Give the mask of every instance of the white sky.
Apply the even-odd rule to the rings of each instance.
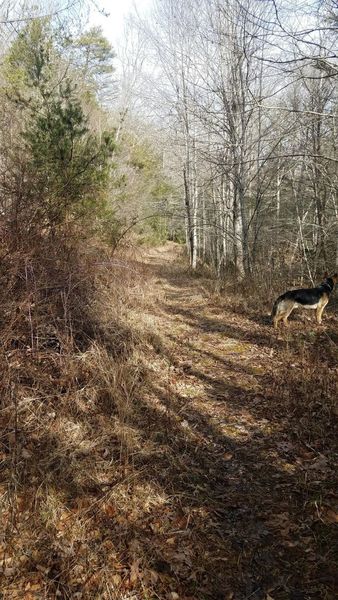
[[[151,5],[151,0],[98,0],[97,5],[104,10],[105,13],[110,13],[107,17],[101,15],[96,11],[93,10],[88,25],[91,26],[98,25],[102,27],[104,34],[116,50],[119,38],[121,38],[123,34],[125,17],[132,11],[134,6],[141,14]]]

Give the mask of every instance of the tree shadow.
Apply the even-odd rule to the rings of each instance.
[[[15,486],[26,503],[22,518],[29,519],[30,510],[50,498],[31,527],[32,539],[21,539],[24,552],[29,558],[25,569],[43,580],[48,597],[73,598],[149,598],[193,600],[265,600],[269,596],[275,600],[317,600],[334,598],[335,576],[333,549],[333,523],[325,519],[323,507],[331,504],[335,473],[329,452],[325,454],[320,446],[308,447],[293,434],[299,413],[289,410],[284,390],[291,389],[285,372],[280,370],[278,361],[262,374],[254,369],[254,349],[248,357],[242,356],[246,349],[224,355],[222,344],[216,350],[203,347],[205,337],[220,333],[221,342],[225,338],[257,346],[264,357],[272,349],[283,349],[290,342],[260,328],[251,329],[249,316],[243,323],[221,321],[179,304],[179,299],[198,283],[175,277],[172,267],[160,265],[151,270],[171,282],[170,303],[163,303],[157,309],[169,317],[182,317],[192,337],[202,333],[200,348],[189,337],[182,339],[168,326],[161,344],[154,340],[156,366],[141,365],[145,380],[131,392],[125,389],[126,415],[119,408],[120,398],[106,400],[104,385],[96,397],[78,405],[70,395],[64,394],[62,408],[58,397],[44,399],[43,410],[50,413],[50,420],[43,420],[46,431],[37,433],[35,423],[19,424],[16,440]],[[302,372],[294,370],[292,383],[302,408],[307,401]],[[53,425],[55,414],[61,407],[64,423]],[[15,535],[22,530],[18,513],[15,524]],[[82,570],[74,577],[75,569],[80,566]]]
[[[262,430],[258,424],[248,428],[248,435],[241,439],[224,434],[221,428],[170,387],[166,391],[155,385],[149,391],[155,402],[146,402],[140,398],[139,411],[136,420],[139,424],[141,415],[147,415],[146,439],[151,439],[162,449],[155,460],[151,455],[146,463],[146,477],[157,482],[184,514],[190,514],[197,510],[203,510],[203,520],[190,525],[190,538],[180,541],[180,553],[186,548],[199,575],[194,583],[181,577],[179,592],[194,597],[221,598],[232,590],[237,598],[265,598],[268,591],[273,589],[276,598],[293,597],[311,591],[320,594],[321,584],[332,583],[331,567],[328,563],[326,574],[322,558],[323,540],[318,543],[317,536],[321,527],[327,533],[329,528],[310,518],[303,510],[304,501],[308,499],[310,486],[303,485],[295,449],[289,440],[289,422],[283,422],[273,433]],[[239,394],[243,399],[248,393],[239,386],[230,387],[225,382],[226,391],[230,393],[227,402],[237,409]],[[310,567],[306,561],[313,552],[322,565],[316,567],[308,582]],[[159,543],[160,558],[170,564],[171,552]],[[207,383],[218,391],[219,381],[212,382],[209,377]],[[201,547],[209,549],[203,556],[201,565]],[[136,466],[144,467],[144,456]],[[298,570],[300,564],[306,569],[303,573]],[[190,549],[196,539],[196,550]],[[200,379],[205,381],[205,374],[200,374]]]
[[[29,570],[31,574],[40,573],[41,560],[46,570],[43,576],[50,597],[70,598],[79,593],[85,598],[104,596],[103,583],[94,578],[95,573],[106,573],[112,551],[121,559],[124,568],[108,570],[108,582],[118,575],[125,582],[129,581],[132,565],[137,561],[139,577],[133,580],[133,588],[142,596],[145,584],[154,590],[154,597],[165,598],[171,591],[183,598],[219,600],[224,598],[264,600],[268,594],[277,599],[333,597],[334,585],[331,526],[319,518],[312,503],[318,493],[326,493],[325,477],[333,475],[329,465],[323,473],[306,468],[317,457],[314,451],[304,462],[291,433],[293,417],[281,408],[277,390],[268,399],[270,410],[257,404],[256,390],[249,391],[241,382],[241,376],[254,376],[250,367],[206,351],[202,353],[227,368],[223,376],[216,377],[195,365],[182,368],[174,352],[179,352],[179,344],[169,352],[163,345],[161,355],[175,367],[171,378],[155,380],[153,376],[138,390],[127,424],[135,433],[138,443],[130,448],[126,463],[121,462],[121,436],[109,426],[109,421],[120,418],[113,404],[110,415],[98,401],[91,416],[70,406],[69,414],[84,431],[99,431],[103,439],[94,448],[81,450],[75,439],[67,452],[59,429],[52,427],[36,439],[30,429],[20,431],[20,448],[29,448],[29,456],[20,460],[16,475],[20,493],[32,502],[39,502],[35,487],[48,486],[61,499],[63,508],[58,519],[61,529],[45,520],[33,524],[41,534],[30,557]],[[137,510],[125,508],[124,518],[114,510],[115,486],[122,486],[127,502],[133,503],[141,488],[154,490],[154,497],[162,500],[145,501]],[[177,391],[177,378],[187,376],[202,384],[206,407],[197,392],[186,396]],[[86,546],[76,530],[90,520],[89,541]],[[72,577],[73,569],[83,561],[88,570],[75,582]],[[108,478],[101,485],[94,476],[99,461]],[[236,382],[229,380],[229,371],[237,376]],[[217,412],[211,411],[213,400],[217,406]],[[81,499],[86,500],[85,509],[81,509]],[[272,379],[270,383],[273,391],[277,382]],[[189,351],[199,352],[189,343]],[[61,521],[66,510],[65,526]]]
[[[280,342],[284,345],[284,340],[276,340],[276,334],[272,329],[269,334],[260,329],[254,330],[250,327],[250,323],[242,325],[230,324],[224,320],[212,319],[203,315],[202,316],[190,309],[182,307],[178,305],[165,306],[164,310],[170,314],[183,316],[185,321],[191,326],[207,334],[222,333],[226,338],[237,339],[238,341],[249,342],[261,346],[270,348],[276,344],[281,345]]]

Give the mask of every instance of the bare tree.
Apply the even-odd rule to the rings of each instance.
[[[291,6],[286,0],[265,2],[242,0],[183,2],[166,0],[154,3],[150,19],[133,21],[144,43],[145,54],[142,67],[148,83],[137,92],[145,97],[149,111],[166,132],[167,151],[175,155],[172,175],[181,193],[185,210],[186,236],[191,266],[195,268],[198,260],[211,263],[219,277],[230,268],[242,277],[269,265],[272,271],[293,267],[300,260],[306,267],[307,276],[312,276],[337,253],[332,222],[336,208],[336,131],[337,105],[334,43],[338,35],[332,1],[296,10],[296,19],[291,18]]]

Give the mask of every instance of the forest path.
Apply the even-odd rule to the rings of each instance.
[[[283,361],[295,351],[295,362],[300,359],[299,351],[289,347],[292,336],[285,334],[278,338],[265,316],[250,313],[233,299],[216,297],[210,292],[207,281],[189,274],[186,264],[178,258],[178,246],[168,243],[165,247],[146,250],[143,261],[149,277],[153,298],[147,317],[152,333],[149,338],[153,350],[148,361],[148,383],[142,398],[139,417],[145,429],[145,443],[140,465],[168,500],[151,517],[152,537],[147,536],[146,550],[155,573],[168,590],[168,598],[205,599],[281,599],[333,598],[334,578],[329,540],[316,524],[328,525],[315,508],[322,490],[321,483],[333,473],[325,456],[321,452],[298,439],[292,423],[303,418],[283,405],[279,392],[285,384],[288,371]],[[301,367],[295,363],[292,385],[301,386],[303,377]]]

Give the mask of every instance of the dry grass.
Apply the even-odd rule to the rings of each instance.
[[[122,509],[115,508],[113,514],[127,512],[124,495],[134,476],[130,456],[139,446],[139,434],[128,421],[136,391],[142,382],[143,368],[137,353],[142,341],[140,333],[130,326],[131,306],[136,310],[141,306],[144,289],[141,269],[124,257],[110,257],[104,248],[87,247],[81,251],[59,240],[57,248],[42,241],[28,254],[22,250],[8,259],[2,270],[1,376],[1,518],[3,535],[0,550],[3,598],[58,597],[101,597],[112,571],[117,591],[121,568],[113,569],[114,561],[108,544],[106,550],[95,548],[95,522],[100,530],[103,521],[111,518],[110,498],[113,490],[116,496],[123,481]],[[98,570],[102,573],[99,584],[96,580]]]
[[[61,251],[38,264],[33,255],[24,263],[18,255],[3,269],[1,381],[1,517],[0,574],[3,599],[39,598],[139,600],[223,600],[307,598],[333,600],[333,525],[336,514],[333,503],[335,431],[337,320],[328,313],[325,327],[318,328],[294,319],[288,332],[273,333],[259,305],[229,288],[215,293],[213,281],[202,275],[191,278],[175,244],[148,250],[136,261],[134,253],[110,256],[104,248],[88,247],[61,260]],[[60,264],[52,279],[56,287],[50,290],[50,264]]]

